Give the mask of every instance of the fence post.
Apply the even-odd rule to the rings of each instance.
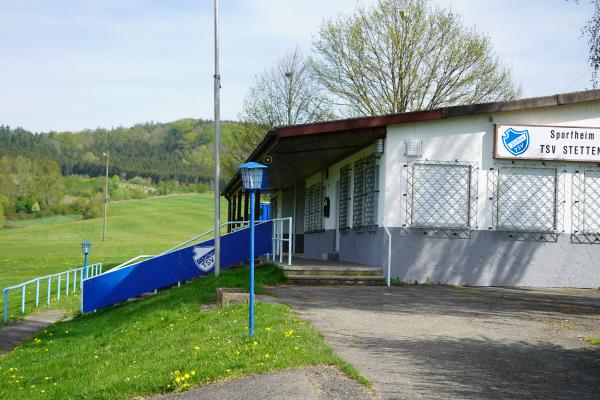
[[[289,217],[289,221],[288,225],[289,229],[288,238],[288,266],[292,266],[292,257],[293,247],[292,249],[293,238],[294,232],[293,234],[292,227],[293,229],[292,217]]]
[[[279,221],[280,229],[279,235],[280,233],[279,242],[279,263],[282,264],[283,262],[283,219]]]
[[[36,309],[39,305],[39,291],[40,281],[38,278],[36,281]]]
[[[4,323],[7,323],[8,319],[8,303],[9,297],[8,299],[9,290],[8,288],[4,288],[3,292],[4,296],[4,308],[3,312],[4,312],[3,316],[4,320]]]
[[[62,275],[58,275],[57,293],[57,300],[60,300],[61,282]]]
[[[66,276],[66,296],[70,295],[69,294],[70,285],[69,284],[70,271],[67,271]]]
[[[51,293],[51,277],[48,277],[47,298],[47,305],[50,305]]]
[[[22,287],[22,303],[21,307],[23,315],[25,312],[25,299],[26,285],[25,283]]]
[[[73,294],[77,293],[76,292],[77,284],[76,285],[77,277],[77,269],[74,269],[73,272]]]

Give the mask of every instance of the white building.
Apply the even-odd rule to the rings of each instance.
[[[514,101],[442,108],[434,110],[285,127],[272,130],[250,156],[249,161],[268,162],[267,179],[268,189],[273,193],[276,217],[294,217],[295,253],[314,259],[338,258],[343,261],[388,268],[388,227],[391,237],[391,277],[403,280],[430,281],[451,284],[571,287],[600,287],[600,91],[595,90]],[[240,210],[248,211],[237,175],[228,184],[223,193],[229,199],[229,220],[247,219]]]

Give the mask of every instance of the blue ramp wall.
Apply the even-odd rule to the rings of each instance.
[[[215,245],[212,239],[188,247],[111,272],[106,273],[83,281],[82,304],[82,312],[88,312],[115,304],[151,291],[171,286],[181,281],[189,280],[195,277],[211,273],[212,269],[206,272],[200,270],[196,265],[193,259],[194,253],[193,248],[199,246],[203,247]],[[221,236],[221,267],[225,268],[249,259],[249,247],[250,233],[248,228]],[[272,222],[265,222],[255,226],[255,256],[272,253]]]

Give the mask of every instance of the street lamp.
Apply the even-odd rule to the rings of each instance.
[[[238,166],[242,177],[243,186],[246,191],[250,192],[250,257],[250,278],[249,301],[249,336],[254,336],[254,246],[254,232],[255,228],[254,224],[255,214],[255,193],[261,189],[262,183],[263,173],[266,166],[255,162],[249,162]]]
[[[87,273],[87,257],[91,249],[92,243],[93,242],[86,241],[81,243],[82,249],[84,256],[83,277],[82,282],[84,280],[83,279],[87,279],[88,274]]]

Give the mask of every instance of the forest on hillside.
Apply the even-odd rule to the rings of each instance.
[[[0,125],[0,227],[3,220],[10,221],[56,215],[78,215],[84,218],[93,218],[100,216],[105,197],[106,154],[110,154],[108,189],[107,198],[111,200],[139,199],[151,196],[179,193],[196,193],[208,191],[213,187],[214,161],[214,125],[211,121],[183,119],[168,123],[146,123],[136,125],[130,128],[100,129],[77,132],[57,132],[35,133],[19,128],[14,129]],[[253,147],[267,130],[259,126],[234,122],[223,122],[221,133],[222,185],[233,174],[237,165],[246,159],[249,147]],[[5,227],[12,227],[9,222]]]
[[[182,183],[208,183],[212,181],[214,161],[213,148],[214,122],[197,119],[182,119],[168,123],[142,123],[129,128],[98,129],[75,132],[57,132],[35,133],[22,129],[0,125],[0,156],[21,156],[35,160],[51,160],[57,163],[63,176],[76,175],[101,176],[105,173],[106,159],[102,154],[110,152],[110,175],[116,175],[126,179],[136,177],[149,178],[155,183],[163,181],[175,180]],[[247,124],[226,121],[222,123],[223,181],[227,180],[234,171],[233,166],[237,161],[243,161],[244,156],[236,153],[238,135],[243,138],[243,132],[249,129]]]

